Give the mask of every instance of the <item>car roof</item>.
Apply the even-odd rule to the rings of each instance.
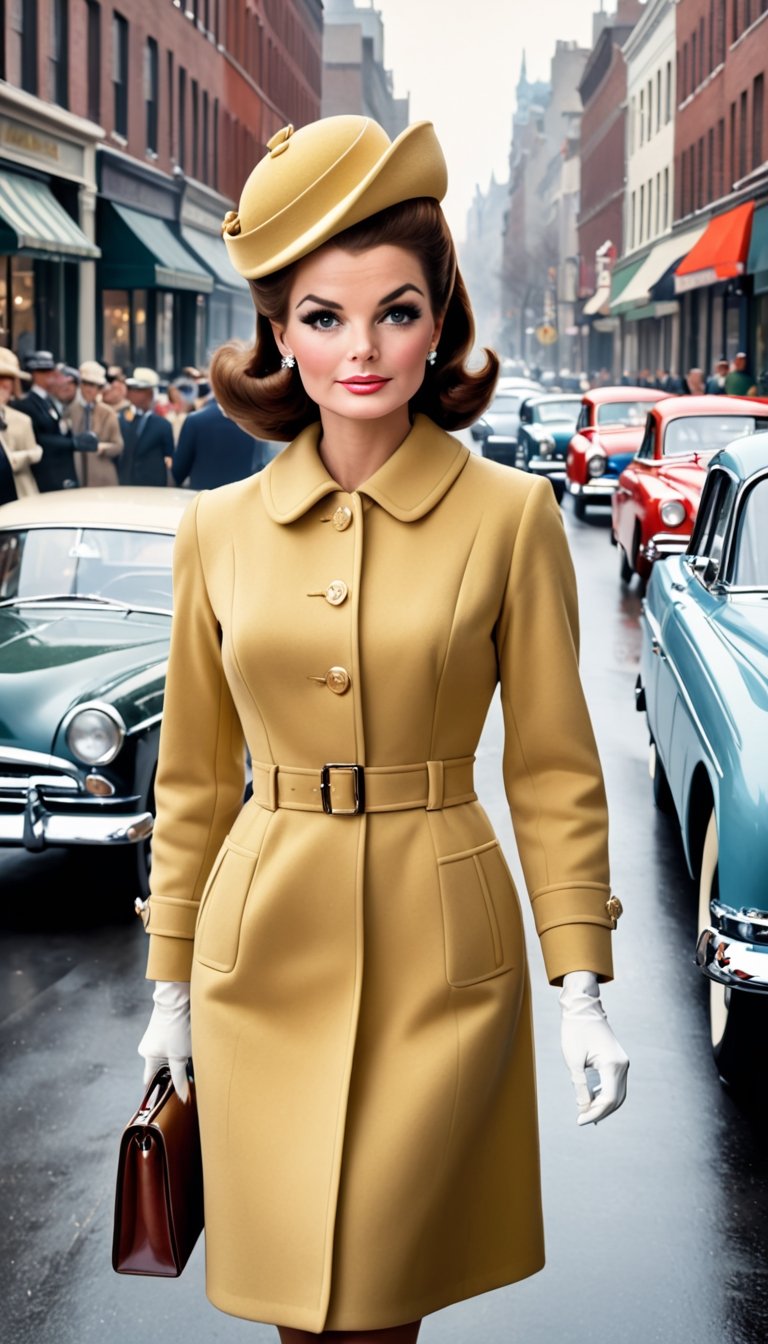
[[[177,488],[116,486],[112,487],[91,487],[54,491],[30,495],[0,506],[0,528],[49,525],[54,526],[68,525],[97,527],[121,526],[138,530],[175,532],[183,512],[194,496],[194,492]]]
[[[526,405],[535,405],[551,403],[573,402],[575,404],[581,404],[584,396],[580,393],[576,393],[565,392],[561,393],[534,393],[525,398]]]
[[[583,400],[597,404],[628,401],[642,401],[655,402],[666,398],[669,394],[657,389],[644,387],[614,385],[606,387],[592,389],[583,394]]]
[[[735,440],[725,448],[720,450],[712,459],[709,466],[720,465],[730,470],[740,479],[746,479],[755,473],[768,468],[768,430],[749,434]]]
[[[755,398],[712,394],[696,396],[685,395],[668,397],[654,410],[657,416],[666,420],[696,415],[749,415],[762,414],[768,418],[768,400]]]

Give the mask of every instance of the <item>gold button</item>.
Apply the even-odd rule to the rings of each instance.
[[[623,907],[621,902],[617,896],[613,895],[606,901],[606,910],[611,921],[613,928],[616,928],[617,922],[623,912]]]
[[[340,532],[345,530],[352,524],[352,510],[347,506],[339,506],[334,513],[332,517],[332,523],[334,528]]]
[[[348,586],[344,581],[336,580],[330,583],[326,590],[324,595],[328,603],[335,606],[341,605],[346,599],[348,595]]]
[[[335,694],[340,695],[345,693],[349,688],[351,679],[347,671],[342,667],[332,667],[327,673],[325,678],[326,686]]]

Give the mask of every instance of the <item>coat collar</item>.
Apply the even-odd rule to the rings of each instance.
[[[441,500],[463,469],[469,457],[469,450],[457,440],[439,428],[426,416],[419,414],[404,442],[378,471],[360,486],[357,493],[367,496],[400,521],[409,522],[422,518]],[[261,472],[262,492],[266,511],[274,521],[285,524],[296,521],[325,496],[339,492],[340,486],[329,475],[317,451],[321,425],[313,424],[307,428]]]

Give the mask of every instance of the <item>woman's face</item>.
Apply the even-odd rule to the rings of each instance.
[[[355,255],[330,244],[298,263],[290,294],[286,322],[272,324],[281,354],[294,356],[305,390],[325,415],[365,422],[401,415],[406,423],[408,403],[424,381],[427,353],[437,345],[443,321],[432,312],[426,278],[419,260],[409,250],[385,244]]]

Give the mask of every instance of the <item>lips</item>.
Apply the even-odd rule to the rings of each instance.
[[[392,380],[375,375],[369,375],[357,377],[346,380],[340,380],[340,384],[356,395],[368,395],[380,390]]]

